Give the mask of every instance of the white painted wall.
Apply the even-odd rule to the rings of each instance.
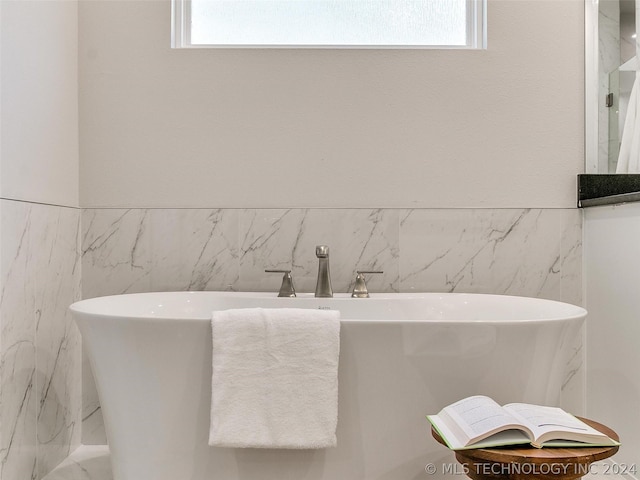
[[[582,0],[488,0],[488,51],[386,50],[170,50],[170,0],[133,1],[99,0],[80,3],[81,204],[85,207],[326,207],[574,207],[576,174],[584,170],[584,4]]]
[[[617,463],[638,464],[640,447],[640,351],[638,347],[640,336],[640,202],[627,205],[595,207],[584,210],[584,273],[586,293],[586,307],[589,312],[587,323],[587,416],[610,426],[619,433],[623,445],[615,458]]]
[[[78,138],[77,21],[77,1],[2,0],[1,37],[1,129],[2,133],[0,194],[2,198],[71,206],[79,206],[78,193],[79,169]]]

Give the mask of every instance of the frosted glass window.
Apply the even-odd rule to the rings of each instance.
[[[174,47],[248,46],[287,47],[409,47],[472,48],[482,47],[482,33],[484,0],[174,0]]]

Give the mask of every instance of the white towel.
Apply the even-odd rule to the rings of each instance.
[[[212,318],[213,357],[211,418],[209,445],[227,447],[283,448],[304,449],[332,447],[336,445],[336,433],[338,404],[339,312],[304,309],[267,309],[256,308],[219,311],[214,312]]]

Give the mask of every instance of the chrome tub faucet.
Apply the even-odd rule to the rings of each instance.
[[[317,283],[315,293],[315,297],[328,298],[334,297],[331,284],[329,262],[329,247],[325,245],[316,246],[316,255],[319,260]]]

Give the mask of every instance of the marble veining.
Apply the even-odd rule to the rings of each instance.
[[[334,291],[345,292],[352,290],[356,269],[381,270],[385,273],[370,278],[372,291],[398,291],[398,210],[338,209],[291,209],[287,210],[243,210],[240,214],[240,239],[239,258],[240,274],[239,291],[277,291],[281,279],[264,273],[264,268],[279,269],[291,269],[296,287],[299,291],[314,291],[317,278],[318,260],[315,255],[315,246],[319,244],[329,245],[332,283]]]
[[[80,366],[81,358],[79,334],[67,310],[68,305],[80,298],[79,210],[17,201],[0,200],[2,257],[0,279],[2,287],[0,299],[1,330],[0,343],[0,379],[2,388],[0,394],[0,474],[2,478],[40,479],[68,455],[80,443]]]
[[[68,304],[80,299],[81,257],[79,247],[80,213],[77,209],[49,207],[41,210],[42,226],[35,243],[46,247],[39,250],[33,270],[37,273],[38,294],[36,316],[36,360],[38,376],[37,386],[38,396],[38,426],[37,430],[38,460],[38,478],[49,472],[80,443],[80,411],[81,407],[80,378],[81,353],[79,332],[68,311]]]
[[[113,477],[110,462],[110,455],[108,447],[104,445],[95,446],[91,445],[85,445],[78,447],[74,452],[42,480],[113,480]]]
[[[579,270],[580,238],[578,230],[580,215],[569,210],[538,209],[512,210],[461,209],[457,210],[407,210],[401,219],[400,291],[433,291],[490,293],[539,297],[581,303],[580,285],[575,282]],[[578,272],[569,271],[577,268]]]
[[[578,209],[87,209],[83,211],[82,246],[82,298],[113,294],[153,291],[189,290],[278,291],[280,275],[263,273],[265,269],[291,269],[297,291],[314,291],[317,272],[316,244],[330,245],[332,283],[335,292],[350,292],[357,269],[383,270],[385,274],[372,276],[366,281],[372,292],[409,292],[414,291],[494,293],[549,298],[576,304],[582,304],[581,267],[581,217]],[[105,443],[100,407],[88,362],[83,362],[83,442],[91,445]],[[582,412],[582,338],[572,349],[576,352],[567,368],[563,404],[573,411]]]
[[[0,308],[1,334],[0,354],[1,358],[0,369],[1,380],[0,391],[1,398],[0,405],[0,471],[2,477],[15,478],[35,478],[35,469],[37,402],[35,392],[36,365],[35,360],[36,343],[35,336],[35,286],[29,272],[31,217],[31,210],[29,204],[0,201],[2,222],[1,263],[2,292]],[[7,234],[8,231],[16,232],[12,235]]]

